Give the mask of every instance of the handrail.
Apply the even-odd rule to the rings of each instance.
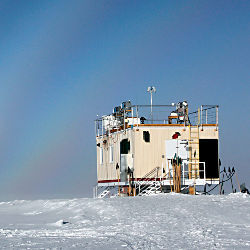
[[[149,172],[143,176],[143,177],[136,181],[136,184],[139,184],[137,188],[136,186],[136,190],[139,190],[141,192],[143,189],[141,191],[140,186],[142,186],[140,185],[147,184],[149,180],[147,180],[151,177],[152,178],[156,178],[156,174],[157,174],[159,169],[161,168],[159,167],[157,167],[153,169]]]
[[[141,181],[142,180],[150,177],[154,172],[159,170],[160,168],[161,167],[157,167],[153,169],[138,180],[136,181]]]
[[[189,163],[198,165],[199,164],[203,164],[203,168],[205,169],[197,169],[189,170],[185,170],[184,165],[182,166],[181,173],[181,181],[184,186],[185,184],[185,182],[191,180],[195,182],[197,180],[204,180],[202,181],[206,182],[206,169],[205,162],[200,162],[196,161],[198,162],[188,162],[189,165]],[[169,179],[172,180],[173,180],[173,177],[174,169],[170,169],[169,172]],[[192,174],[190,175],[195,177],[189,178],[189,173],[191,173]],[[200,174],[203,173],[203,177],[200,177]]]
[[[95,121],[95,129],[97,137],[106,135],[108,136],[113,133],[118,131],[130,129],[134,127],[138,129],[139,126],[156,125],[183,125],[184,127],[187,125],[198,125],[202,126],[206,124],[214,124],[218,130],[219,122],[219,114],[218,105],[201,105],[200,110],[201,111],[197,111],[185,113],[184,119],[182,115],[180,121],[178,117],[171,118],[171,113],[176,111],[170,112],[171,108],[176,107],[172,105],[131,105],[130,110],[126,110],[126,113],[123,109],[119,114],[113,113],[99,117],[99,115]],[[152,117],[150,109],[153,108],[153,112],[154,116]],[[133,118],[135,119],[128,119]]]

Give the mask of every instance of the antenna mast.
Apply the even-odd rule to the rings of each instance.
[[[153,115],[152,107],[153,103],[152,96],[153,91],[155,93],[156,92],[156,88],[154,86],[150,86],[149,88],[148,86],[147,92],[149,92],[151,97],[151,112],[152,124],[153,122]]]

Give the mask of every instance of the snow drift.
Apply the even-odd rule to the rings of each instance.
[[[178,194],[163,194],[147,197],[135,197],[107,199],[83,199],[61,200],[48,200],[0,202],[0,248],[51,248],[119,249],[127,248],[132,249],[172,249],[176,248],[187,249],[203,248],[207,249],[224,248],[250,248],[250,196],[239,193],[222,196],[193,196]]]

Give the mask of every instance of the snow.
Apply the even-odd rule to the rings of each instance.
[[[86,198],[66,200],[41,200],[29,201],[19,200],[7,202],[0,202],[0,249],[7,249],[49,249],[67,249],[71,248],[80,249],[172,249],[215,249],[219,248],[228,249],[250,249],[250,196],[239,193],[221,196],[217,195],[205,196],[198,195],[194,196],[169,193],[171,194],[162,194],[146,197],[134,197],[106,199],[90,199]]]

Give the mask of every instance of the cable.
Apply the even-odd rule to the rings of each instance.
[[[232,178],[235,173],[234,171],[229,178],[220,182],[213,187],[213,188],[206,192],[201,193],[204,194],[206,194],[211,195],[209,193],[213,190],[218,186],[221,184],[226,182],[230,180],[231,178],[232,180]]]

